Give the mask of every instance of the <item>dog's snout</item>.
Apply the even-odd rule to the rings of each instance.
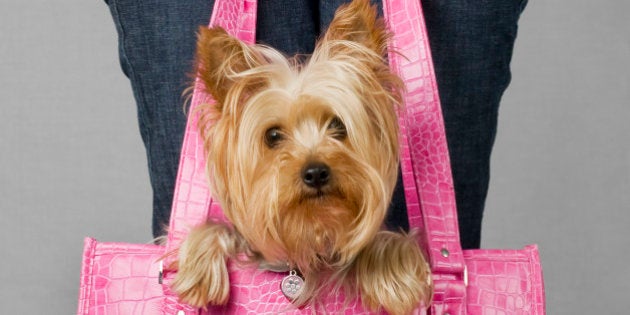
[[[302,179],[305,184],[310,187],[319,189],[324,186],[329,182],[331,175],[330,168],[326,164],[318,162],[310,163],[302,170]]]

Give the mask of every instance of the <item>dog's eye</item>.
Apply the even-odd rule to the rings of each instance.
[[[340,118],[336,117],[331,120],[331,121],[328,126],[328,129],[331,133],[332,137],[337,138],[335,139],[341,140],[345,139],[347,135],[346,127],[344,123],[342,122]]]
[[[284,138],[284,137],[279,127],[270,127],[265,133],[265,143],[269,148],[273,148],[277,146]]]

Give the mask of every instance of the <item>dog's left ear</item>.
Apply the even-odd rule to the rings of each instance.
[[[376,6],[371,5],[369,0],[355,0],[352,2],[342,6],[338,9],[331,23],[323,38],[324,41],[341,40],[346,40],[358,43],[363,45],[382,56],[385,56],[387,52],[387,43],[389,36],[384,20],[378,16]]]

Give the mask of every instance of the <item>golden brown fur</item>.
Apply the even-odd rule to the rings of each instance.
[[[223,304],[228,300],[229,284],[225,262],[244,252],[250,261],[266,266],[299,270],[305,279],[305,290],[295,303],[304,304],[341,289],[349,297],[360,294],[365,305],[372,309],[383,308],[392,314],[408,314],[422,302],[428,303],[431,293],[428,267],[417,244],[415,236],[381,230],[395,184],[398,170],[398,126],[394,108],[401,103],[402,81],[387,68],[386,58],[388,34],[381,19],[377,19],[375,10],[366,0],[356,0],[338,10],[328,30],[307,62],[300,65],[268,47],[247,45],[230,36],[221,28],[201,29],[198,42],[197,61],[202,81],[217,102],[202,108],[200,123],[208,157],[208,170],[212,178],[213,190],[232,226],[211,222],[192,231],[180,250],[179,269],[173,288],[182,300],[193,305]],[[330,173],[322,187],[305,184],[304,169],[314,164],[330,167]]]

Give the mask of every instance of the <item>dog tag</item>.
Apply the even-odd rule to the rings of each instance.
[[[299,276],[297,274],[295,270],[291,270],[289,274],[282,279],[281,286],[281,290],[284,295],[290,300],[295,300],[301,293],[303,289],[304,285],[304,280]]]

